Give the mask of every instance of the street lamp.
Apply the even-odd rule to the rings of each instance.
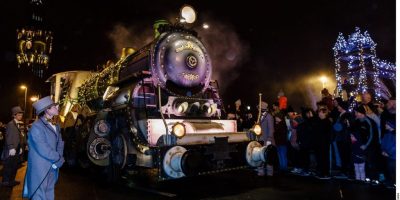
[[[326,76],[322,76],[321,75],[320,80],[322,83],[323,90],[325,87],[325,85],[327,81],[327,77]]]
[[[27,89],[28,89],[25,85],[21,85],[20,88],[25,90],[24,105],[24,116],[26,112],[25,110],[26,110],[27,96]]]
[[[37,101],[38,101],[39,97],[37,96],[31,96],[30,99],[32,103],[33,101],[33,103]],[[34,115],[34,112],[33,105],[30,112],[31,117],[30,115],[30,119],[32,119]]]

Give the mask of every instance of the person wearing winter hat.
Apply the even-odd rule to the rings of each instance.
[[[53,117],[59,114],[59,109],[57,104],[52,100],[50,95],[39,100],[33,104],[37,114],[39,115],[38,119],[34,122],[29,130],[28,144],[30,150],[28,156],[28,163],[23,190],[23,197],[31,199],[54,199],[54,192],[55,184],[57,181],[59,172],[59,168],[63,165],[64,161],[63,155],[64,145],[60,132],[60,126],[52,121]]]
[[[377,124],[372,119],[367,116],[367,112],[364,106],[360,105],[354,109],[355,111],[356,120],[353,126],[355,134],[359,134],[361,144],[359,148],[365,152],[369,169],[365,171],[368,171],[372,173],[366,175],[373,180],[373,182],[377,182],[379,174],[383,170],[381,165],[382,160],[381,149],[379,140],[379,136]]]
[[[18,154],[22,154],[22,148],[21,143],[22,133],[20,129],[19,124],[24,122],[21,121],[23,116],[24,111],[18,106],[16,106],[11,109],[13,119],[7,124],[6,133],[5,145],[3,149],[2,160],[4,161],[3,178],[1,185],[3,186],[10,187],[20,184],[17,180],[16,182],[15,179],[18,167],[19,158]]]

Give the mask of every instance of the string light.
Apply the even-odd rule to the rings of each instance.
[[[392,63],[376,58],[376,44],[372,39],[367,30],[362,34],[360,28],[356,27],[355,32],[348,36],[347,41],[341,32],[340,33],[333,48],[335,60],[335,73],[337,84],[337,95],[343,98],[343,90],[346,90],[347,93],[355,97],[360,94],[369,90],[375,91],[375,100],[379,100],[382,98],[382,94],[388,94],[387,87],[382,87],[383,83],[381,79],[389,79],[395,83],[396,71],[396,66]],[[356,105],[351,103],[350,110]]]

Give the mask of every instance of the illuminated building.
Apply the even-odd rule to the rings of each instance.
[[[360,29],[356,26],[355,32],[348,36],[347,41],[341,32],[333,48],[335,60],[335,72],[337,84],[336,92],[338,96],[350,98],[352,96],[356,97],[365,92],[369,92],[376,100],[387,99],[395,95],[395,74],[396,68],[394,64],[377,58],[376,55],[376,44],[372,39],[367,31],[361,33]]]
[[[44,29],[43,26],[43,2],[40,0],[31,0],[30,2],[32,10],[31,17],[29,25],[19,29],[17,29],[17,49],[16,56],[18,68],[26,68],[31,70],[35,76],[42,78],[44,74],[44,70],[48,69],[50,57],[52,50],[52,44],[53,36],[52,32]]]

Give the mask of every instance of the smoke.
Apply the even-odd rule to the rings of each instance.
[[[309,104],[308,105],[307,107],[311,107],[314,111],[315,110],[317,109],[317,105],[316,105],[318,101],[321,98],[318,98],[317,93],[316,93],[314,88],[311,87],[311,85],[307,85],[305,88],[307,92],[308,101],[305,101]]]
[[[195,28],[199,35],[200,39],[204,44],[211,58],[213,68],[212,75],[212,79],[216,80],[220,83],[220,90],[222,94],[231,81],[235,80],[239,75],[237,68],[240,64],[244,62],[249,48],[247,43],[241,40],[238,35],[235,31],[233,27],[226,22],[223,22],[215,20],[210,20],[213,18],[210,16],[203,16],[204,20],[201,20],[208,24],[209,28],[205,30],[202,26]]]
[[[285,84],[279,88],[274,88],[278,92],[281,87],[288,98],[288,105],[295,105],[299,106],[294,110],[299,111],[299,107],[307,107],[311,108],[316,109],[316,103],[321,100],[322,96],[321,97],[322,84],[319,78],[318,74],[306,74],[302,77],[289,81],[285,81]],[[328,90],[330,94],[334,95],[334,90],[336,86],[336,82],[334,78],[333,74],[327,74],[328,81],[325,86]]]
[[[154,38],[153,30],[150,28],[141,28],[134,26],[126,26],[122,24],[116,24],[108,35],[114,45],[114,52],[117,57],[120,57],[122,48],[127,47],[132,47],[136,50],[137,50],[150,43]]]

